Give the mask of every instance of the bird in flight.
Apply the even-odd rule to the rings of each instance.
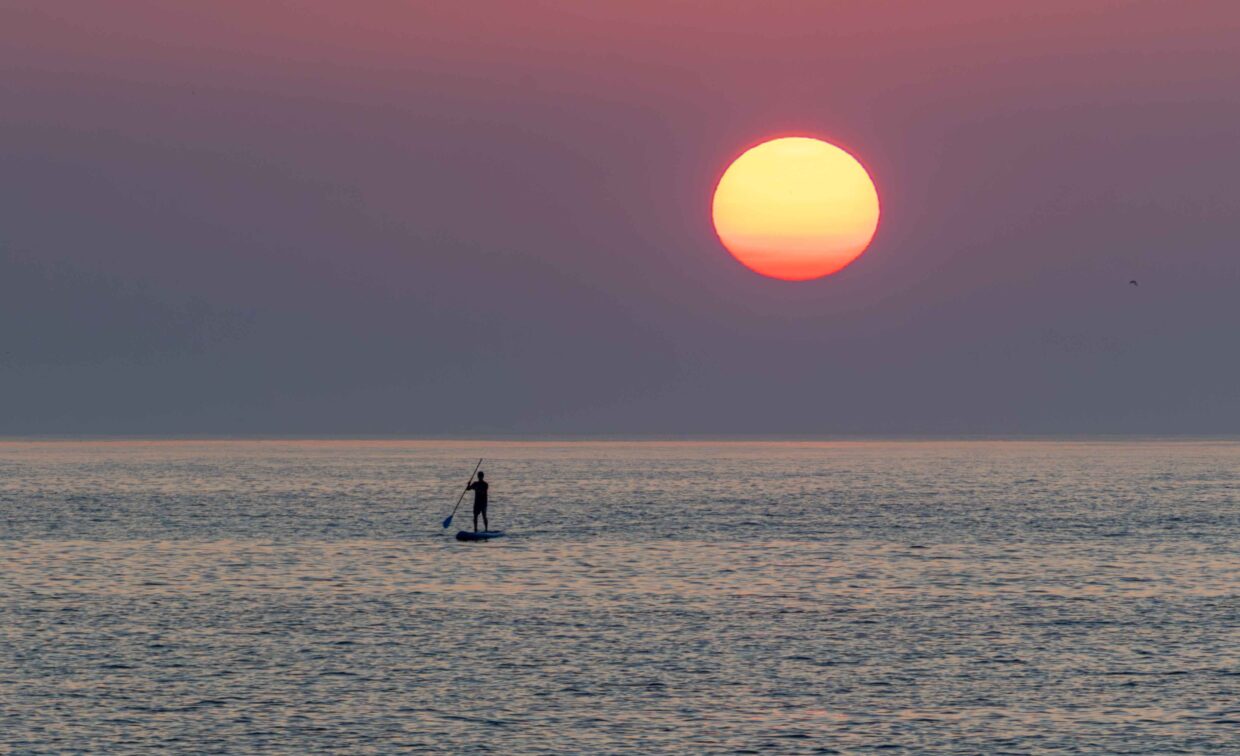
[[[1130,280],[1129,283],[1132,286],[1139,286],[1138,282],[1135,280]]]

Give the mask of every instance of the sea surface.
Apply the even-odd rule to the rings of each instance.
[[[1113,753],[1240,752],[1240,442],[1134,442],[546,443],[356,441],[0,442],[0,753],[396,753],[824,753],[893,750],[951,753]],[[491,524],[509,536],[486,543],[458,543],[441,525],[479,456],[492,487]],[[469,526],[468,499],[454,524]]]

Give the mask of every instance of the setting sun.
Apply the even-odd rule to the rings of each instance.
[[[714,194],[712,213],[714,225],[721,242],[736,259],[754,271],[767,276],[790,281],[810,280],[834,273],[849,265],[866,250],[876,232],[880,206],[875,186],[864,167],[846,151],[821,140],[803,137],[788,137],[769,141],[747,150],[730,165],[721,178]]]

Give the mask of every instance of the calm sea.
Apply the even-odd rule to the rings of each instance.
[[[0,752],[390,752],[405,750],[514,753],[853,752],[898,748],[942,752],[1240,752],[1240,443],[1145,442],[547,443],[333,442],[0,442]],[[479,455],[491,484],[493,525],[510,536],[488,543],[458,543],[440,526]]]

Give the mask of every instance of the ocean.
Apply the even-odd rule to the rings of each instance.
[[[1240,444],[1234,441],[1133,441],[549,442],[315,441],[0,441],[0,752],[285,753],[428,751],[462,753],[846,753],[896,749],[946,753],[1113,753],[1240,752]],[[450,530],[440,527],[479,456],[491,487],[491,525],[508,536],[486,543],[458,543],[451,535],[470,520],[468,497]]]

